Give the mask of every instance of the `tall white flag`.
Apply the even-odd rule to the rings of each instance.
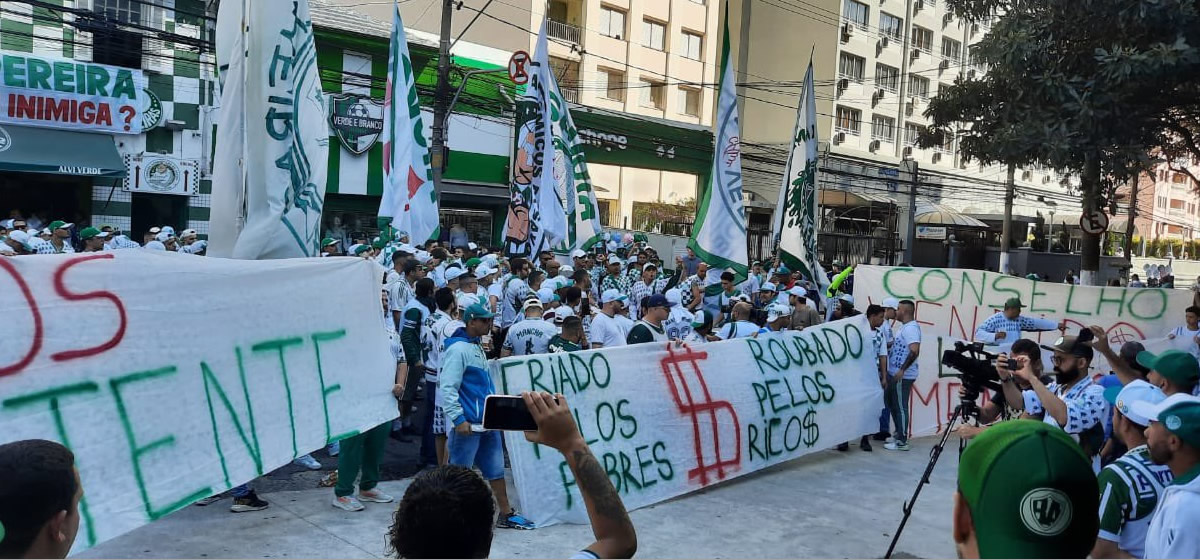
[[[390,41],[388,73],[384,107],[383,156],[385,179],[379,214],[391,218],[391,227],[408,233],[412,242],[421,243],[437,236],[439,224],[439,210],[437,194],[433,180],[429,150],[425,138],[417,89],[403,23],[398,4],[393,3],[393,27]]]
[[[817,283],[823,293],[830,283],[818,260],[817,237],[817,173],[818,149],[816,107],[813,79],[813,67],[810,61],[804,80],[804,88],[799,107],[791,148],[780,191],[774,219],[774,233],[779,242],[779,255],[782,262],[791,270],[801,272],[804,277]]]
[[[518,102],[516,122],[516,150],[510,187],[510,203],[506,222],[504,251],[507,256],[530,256],[544,250],[550,250],[568,239],[568,222],[565,208],[566,192],[560,192],[559,187],[565,188],[567,181],[555,182],[553,168],[547,173],[547,165],[555,166],[556,158],[553,127],[555,105],[552,101],[552,90],[557,90],[549,63],[546,30],[547,24],[544,19],[538,38],[526,92]],[[565,107],[565,103],[560,102],[559,107]]]
[[[255,259],[319,256],[320,221],[325,189],[329,137],[325,98],[319,81],[313,32],[307,0],[225,0],[218,15],[218,67],[225,69],[218,126],[211,229],[216,236],[214,256]]]
[[[699,207],[688,246],[711,267],[710,274],[719,275],[721,270],[730,269],[735,273],[735,283],[740,283],[748,277],[747,228],[742,189],[740,132],[734,73],[730,58],[728,23],[726,18],[722,55],[720,85],[714,131],[714,158],[708,183],[703,190]]]

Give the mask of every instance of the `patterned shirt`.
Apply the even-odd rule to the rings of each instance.
[[[1021,332],[1034,332],[1054,330],[1058,329],[1058,323],[1050,320],[1023,316],[1019,316],[1015,319],[1008,319],[1001,311],[986,319],[975,331],[975,340],[987,343],[997,343],[996,334],[1003,331],[1006,335],[999,343],[1009,345],[1019,339]]]
[[[516,276],[513,276],[506,280],[503,286],[503,297],[500,303],[501,312],[500,323],[501,328],[510,326],[519,320],[520,311],[524,301],[531,291],[529,286],[526,281]]]
[[[624,294],[629,294],[629,283],[624,276],[618,275],[606,275],[600,280],[599,291],[601,294],[609,289],[615,289]]]
[[[1050,383],[1047,389],[1059,397],[1067,406],[1067,422],[1065,426],[1060,426],[1051,414],[1045,414],[1043,422],[1061,428],[1067,433],[1075,436],[1101,423],[1105,417],[1111,415],[1110,406],[1104,397],[1104,388],[1086,377],[1067,390],[1064,394],[1057,382]],[[1037,398],[1027,399],[1027,412],[1031,415],[1041,414],[1046,412],[1043,404]],[[1034,392],[1027,389],[1026,393]]]
[[[664,293],[667,282],[665,279],[656,279],[647,284],[640,279],[631,285],[628,292],[629,296],[630,317],[639,316],[640,307],[642,299],[651,295]]]
[[[680,283],[679,288],[681,291],[681,303],[685,308],[689,308],[696,299],[692,289],[695,286],[699,286],[701,291],[701,296],[703,296],[704,281],[696,275],[691,275]]]
[[[31,237],[29,245],[32,250],[35,254],[58,254],[59,252],[49,241],[36,237]],[[65,243],[63,247],[68,247]]]
[[[1171,483],[1173,476],[1168,466],[1154,464],[1149,455],[1148,446],[1142,445],[1130,450],[1124,455],[1102,469],[1097,478],[1100,490],[1099,525],[1098,537],[1117,543],[1122,550],[1137,558],[1144,557],[1146,535],[1152,515],[1164,488]]]

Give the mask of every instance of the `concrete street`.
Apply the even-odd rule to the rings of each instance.
[[[879,442],[872,453],[861,452],[855,444],[848,452],[826,451],[631,513],[639,534],[639,558],[679,558],[882,557],[902,515],[901,504],[910,497],[937,438],[914,440],[912,452],[886,452]],[[386,556],[385,539],[394,504],[368,504],[364,512],[350,513],[331,507],[332,489],[315,488],[315,483],[307,489],[274,491],[260,494],[272,504],[266,511],[238,514],[228,512],[229,499],[204,507],[193,506],[80,554],[79,558],[362,558]],[[957,439],[952,437],[898,544],[896,557],[955,557],[950,533],[951,497],[956,483]],[[531,531],[498,530],[491,553],[494,558],[566,557],[593,541],[588,526],[559,525]],[[380,488],[400,498],[408,483],[408,479],[383,482]],[[306,473],[305,479],[315,479],[316,473]]]

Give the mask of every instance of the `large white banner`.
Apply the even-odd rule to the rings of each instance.
[[[930,435],[941,429],[959,402],[957,371],[942,365],[940,361],[943,351],[954,349],[954,341],[972,340],[977,327],[1002,308],[1008,298],[1019,297],[1025,306],[1023,315],[1067,322],[1067,335],[1077,335],[1084,326],[1097,325],[1105,329],[1110,343],[1115,350],[1128,341],[1162,338],[1168,330],[1183,323],[1184,309],[1191,304],[1191,291],[1148,288],[1093,287],[1034,281],[986,271],[961,269],[893,267],[861,265],[855,268],[854,295],[857,307],[861,310],[888,297],[913,300],[923,339],[918,364],[920,375],[911,394],[911,430],[914,435]],[[1061,334],[1058,330],[1038,333],[1023,333],[1023,337],[1045,344],[1053,344]],[[1097,355],[1092,373],[1108,374],[1103,358]],[[1163,345],[1157,341],[1146,344],[1150,350],[1160,350]],[[990,346],[989,351],[994,352],[1000,348]]]
[[[380,274],[374,263],[352,258],[261,261],[210,259],[172,253],[134,250],[76,255],[38,255],[0,260],[0,315],[5,318],[5,341],[0,350],[0,443],[33,438],[59,441],[74,451],[85,494],[76,548],[86,548],[169,514],[199,499],[245,483],[331,441],[369,429],[396,416],[396,402],[390,393],[395,368],[385,331],[379,297]]]
[[[234,0],[221,5],[217,22],[217,52],[223,87],[217,137],[214,186],[212,214],[213,256],[247,259],[267,259],[318,256],[328,157],[329,129],[326,117],[326,102],[317,72],[316,49],[307,0]]]
[[[532,390],[563,393],[573,409],[582,434],[605,469],[629,510],[643,507],[875,432],[882,392],[872,351],[872,334],[864,316],[797,331],[688,347],[668,343],[618,347],[586,352],[515,357],[493,362],[493,376],[500,391],[511,394]],[[587,516],[577,485],[560,453],[528,442],[520,432],[509,432],[506,442],[523,513],[541,526],[559,522],[586,523]]]

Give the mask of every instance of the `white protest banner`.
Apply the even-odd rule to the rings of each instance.
[[[1167,331],[1183,322],[1183,310],[1191,304],[1191,291],[1148,288],[1093,287],[1034,281],[987,271],[960,269],[893,267],[862,265],[855,268],[854,297],[860,309],[889,297],[913,301],[923,337],[918,364],[920,374],[911,394],[911,430],[914,435],[930,435],[941,429],[959,402],[957,372],[939,363],[944,350],[953,350],[955,341],[973,339],[977,327],[1002,308],[1007,299],[1017,297],[1025,304],[1022,315],[1067,322],[1067,335],[1077,335],[1084,326],[1097,325],[1106,330],[1108,339],[1115,350],[1128,341],[1161,338]],[[1023,333],[1024,337],[1045,344],[1053,344],[1061,334],[1058,330],[1037,333]],[[1097,354],[1092,373],[1108,373],[1102,358]],[[994,353],[998,347],[985,348]]]
[[[172,253],[129,250],[78,255],[35,255],[0,260],[0,316],[5,317],[6,332],[0,358],[0,443],[33,438],[59,441],[74,451],[85,495],[80,507],[82,524],[75,547],[86,548],[147,523],[205,497],[249,481],[331,441],[366,430],[398,415],[391,393],[395,364],[389,349],[379,297],[380,274],[374,263],[349,258],[261,261],[210,259]]]
[[[872,352],[872,332],[862,316],[796,332],[786,332],[689,347],[667,343],[617,347],[585,352],[514,357],[494,362],[492,372],[498,388],[508,395],[531,390],[563,393],[574,411],[581,433],[607,472],[628,510],[646,506],[875,432],[882,393]],[[586,523],[587,517],[579,490],[563,458],[554,450],[526,442],[522,433],[509,432],[506,442],[523,513],[541,526],[559,522]]]
[[[159,103],[148,93],[146,75],[140,70],[20,52],[2,51],[0,55],[0,123],[117,134],[140,134],[155,125],[161,115],[142,115]],[[152,110],[161,112],[160,107]]]

